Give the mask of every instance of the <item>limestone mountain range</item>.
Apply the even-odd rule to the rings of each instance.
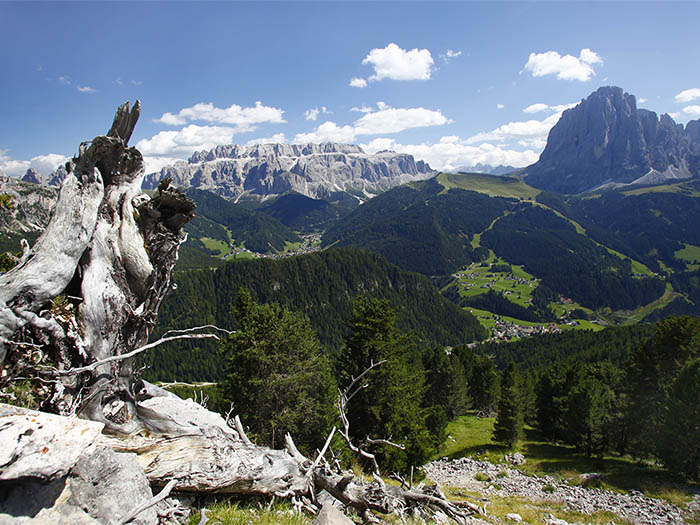
[[[190,187],[208,190],[227,198],[237,199],[244,195],[263,198],[293,191],[317,199],[327,198],[337,192],[346,192],[367,198],[399,185],[432,177],[436,174],[427,163],[415,160],[411,155],[385,151],[369,155],[360,146],[345,144],[325,143],[320,144],[259,144],[251,146],[233,145],[218,146],[210,151],[195,152],[189,159],[164,168],[159,172],[148,174],[144,181],[144,188],[155,188],[162,177],[170,177],[177,187]]]

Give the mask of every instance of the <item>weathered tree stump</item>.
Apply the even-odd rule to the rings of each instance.
[[[388,512],[416,507],[438,509],[460,522],[476,509],[451,504],[440,493],[387,487],[382,483],[364,483],[350,474],[334,473],[322,459],[312,462],[299,454],[289,437],[287,450],[273,450],[251,444],[239,425],[234,429],[220,416],[140,380],[133,366],[137,354],[160,343],[146,344],[156,321],[159,306],[171,286],[171,272],[177,260],[179,247],[186,237],[180,228],[194,216],[194,203],[164,180],[152,197],[140,192],[145,169],[141,152],[127,144],[141,111],[138,100],[131,110],[128,102],[117,110],[110,132],[80,145],[79,154],[65,165],[68,172],[50,223],[37,242],[16,267],[0,276],[0,381],[4,397],[12,397],[12,382],[19,377],[32,384],[42,410],[91,420],[104,425],[100,442],[116,451],[134,453],[152,485],[173,487],[177,492],[240,493],[291,497],[305,509],[318,510],[316,494],[323,489],[350,509]],[[213,330],[185,330],[165,335],[161,341],[190,337],[217,337]]]

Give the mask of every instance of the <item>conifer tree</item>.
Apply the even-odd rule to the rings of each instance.
[[[501,392],[498,404],[498,413],[494,428],[492,439],[495,441],[504,443],[508,448],[513,448],[522,437],[523,429],[523,423],[522,402],[520,386],[520,378],[515,364],[512,361],[503,373],[501,384]]]
[[[384,470],[404,471],[411,465],[421,465],[438,446],[438,438],[428,430],[423,402],[425,390],[425,379],[420,357],[411,344],[409,338],[398,331],[395,325],[395,315],[388,301],[362,296],[355,301],[349,333],[340,352],[337,363],[338,382],[341,387],[348,384],[372,364],[386,359],[384,364],[368,373],[364,382],[367,386],[351,399],[348,405],[348,417],[352,437],[360,444],[367,437],[374,439],[391,437],[393,441],[405,444],[406,451],[384,446],[377,451],[381,466]]]
[[[321,352],[321,346],[306,316],[293,312],[275,303],[265,305],[255,304],[247,290],[240,290],[235,312],[238,322],[238,330],[220,346],[227,363],[225,380],[219,383],[224,400],[232,402],[243,423],[250,429],[251,436],[268,445],[281,444],[285,432],[293,435],[297,445],[304,451],[312,451],[322,445],[327,430],[336,416],[335,406],[336,392],[329,361]]]

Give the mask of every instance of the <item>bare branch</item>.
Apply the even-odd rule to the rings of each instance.
[[[242,439],[244,443],[248,445],[253,446],[253,444],[247,436],[244,430],[240,417],[237,414],[234,419],[235,427],[238,433],[240,438]]]
[[[365,438],[365,442],[372,445],[376,445],[380,444],[390,446],[401,450],[405,450],[405,445],[396,443],[390,441],[391,436],[387,439],[373,439],[368,436]]]
[[[131,521],[139,514],[145,510],[155,505],[169,496],[170,493],[177,483],[179,481],[176,479],[172,479],[160,492],[159,494],[155,496],[150,500],[146,502],[140,506],[132,512],[125,518],[119,522],[119,525],[123,525]]]
[[[320,461],[324,456],[330,444],[332,438],[337,428],[334,426],[331,431],[322,449],[316,459],[308,470],[307,475],[308,476],[312,475],[314,471],[318,465]]]
[[[83,367],[73,368],[66,370],[55,370],[54,373],[58,375],[71,375],[94,370],[100,366],[113,362],[121,361],[135,356],[145,351],[158,346],[164,343],[176,340],[185,339],[202,339],[207,338],[219,340],[219,337],[214,334],[186,334],[175,336],[162,338],[156,341],[143,346],[125,354],[112,356]]]

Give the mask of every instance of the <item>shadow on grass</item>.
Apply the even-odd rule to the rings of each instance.
[[[446,456],[447,458],[451,460],[469,456],[474,456],[487,454],[488,455],[505,455],[509,450],[508,448],[500,444],[494,443],[489,443],[487,444],[476,445],[457,450]]]

